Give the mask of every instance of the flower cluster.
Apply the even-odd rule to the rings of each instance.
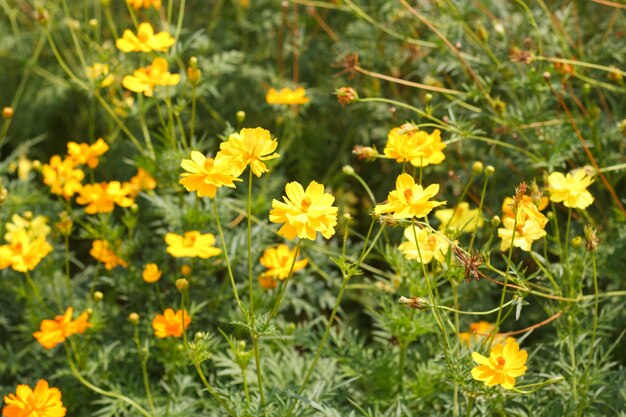
[[[418,167],[441,163],[445,158],[443,151],[446,145],[442,142],[440,132],[437,128],[430,134],[417,128],[411,124],[407,124],[391,129],[388,135],[387,143],[384,149],[384,154],[389,158],[394,159],[400,163],[404,163],[408,162],[412,165]]]
[[[548,220],[540,211],[538,207],[531,197],[525,194],[526,184],[522,183],[518,189],[514,197],[507,197],[502,206],[503,213],[502,220],[503,227],[498,229],[498,236],[502,241],[500,247],[501,252],[509,249],[512,243],[513,247],[517,247],[525,251],[530,252],[532,243],[546,236],[546,231],[544,230]],[[546,201],[540,202],[542,210]]]
[[[27,272],[33,270],[53,249],[46,239],[51,229],[47,224],[48,219],[43,216],[32,217],[32,213],[26,212],[23,218],[15,213],[12,218],[12,222],[7,222],[6,227],[7,232],[4,237],[7,243],[0,246],[0,269],[11,267],[13,269],[20,272]]]
[[[95,259],[103,263],[105,267],[105,269],[110,270],[114,269],[117,266],[121,266],[127,269],[128,265],[125,260],[117,256],[107,241],[97,239],[92,242],[92,247],[89,253]]]

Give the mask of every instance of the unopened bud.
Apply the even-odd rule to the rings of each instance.
[[[140,318],[138,314],[134,312],[129,314],[128,319],[132,324],[138,324]]]
[[[183,265],[181,268],[181,274],[185,276],[189,275],[192,271],[191,267],[187,265]]]
[[[492,227],[497,227],[501,224],[501,220],[499,216],[497,215],[496,215],[492,217],[491,222]]]
[[[403,296],[401,296],[398,301],[402,304],[410,308],[415,309],[422,310],[426,308],[429,304],[427,300],[421,297],[412,297],[408,298]]]
[[[476,161],[472,166],[472,170],[474,174],[474,175],[478,175],[483,172],[484,167],[482,162],[478,161]]]
[[[378,158],[379,154],[377,150],[371,147],[362,146],[357,144],[353,149],[353,154],[357,155],[358,159],[368,161],[372,161]]]
[[[92,308],[88,308],[85,310],[88,315],[92,315],[93,314],[93,310]]]
[[[342,172],[347,175],[349,176],[353,176],[355,173],[355,172],[354,168],[349,165],[344,165],[342,168]]]
[[[2,111],[2,115],[4,119],[8,119],[7,120],[12,118],[14,114],[14,109],[11,107],[4,107]]]
[[[95,28],[98,26],[98,21],[99,20],[91,18],[93,19],[90,19],[88,23],[90,27]]]
[[[357,91],[351,87],[341,87],[335,91],[335,94],[339,103],[344,107],[355,102],[359,99]]]
[[[572,237],[570,244],[571,242],[572,247],[577,248],[581,247],[583,242],[583,240],[581,236],[577,236],[573,238]]]
[[[543,73],[543,77],[545,80],[549,80],[551,78],[551,74],[550,73],[546,71],[546,72]]]
[[[48,13],[45,9],[41,8],[38,8],[37,13],[37,20],[40,24],[44,25],[48,23],[49,17]]]
[[[609,80],[618,82],[622,80],[623,78],[622,74],[619,70],[619,69],[611,65],[610,70],[607,74],[607,77]]]
[[[92,297],[93,301],[98,302],[102,301],[103,297],[104,296],[102,292],[98,291],[94,292],[94,293]]]
[[[343,218],[345,221],[349,221],[352,220],[353,217],[352,216],[350,213],[345,213],[343,214]]]
[[[428,93],[427,94],[426,93],[424,97],[426,104],[427,104],[431,102],[433,97],[432,94]]]
[[[130,207],[131,212],[134,214],[138,213],[139,209],[139,206],[135,203],[133,203]]]
[[[242,340],[238,342],[238,349],[242,351],[246,349],[246,342],[243,340]]]
[[[0,183],[0,205],[4,203],[8,198],[8,190],[3,186],[1,182]]]
[[[246,116],[246,112],[241,110],[236,112],[236,119],[239,124],[243,123],[245,120]]]
[[[495,168],[491,165],[488,165],[485,169],[485,175],[488,177],[492,176],[495,172]]]
[[[181,292],[183,292],[187,290],[189,286],[189,282],[188,280],[184,278],[180,278],[175,281],[175,285],[177,289]]]

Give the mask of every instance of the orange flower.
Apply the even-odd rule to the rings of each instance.
[[[181,337],[184,331],[190,323],[191,319],[186,311],[187,310],[179,310],[175,312],[172,308],[167,308],[163,315],[159,314],[155,317],[152,323],[152,326],[155,331],[155,335],[160,338],[173,337]],[[184,316],[184,323],[183,320],[183,314]]]
[[[108,183],[104,182],[97,184],[86,184],[80,191],[80,195],[76,200],[77,204],[87,205],[85,212],[89,214],[104,213],[112,212],[114,208],[114,204],[124,207],[130,207],[135,201],[129,196],[132,192],[129,183],[122,184],[118,181],[112,181]]]
[[[28,385],[22,384],[18,385],[15,394],[9,394],[4,397],[5,406],[2,411],[2,415],[6,417],[64,417],[66,414],[66,408],[64,407],[61,399],[62,395],[60,390],[54,387],[50,388],[47,381],[43,380],[39,380],[33,391]]]
[[[276,288],[277,287],[277,283],[275,279],[271,276],[263,274],[260,274],[258,278],[259,280],[259,284],[262,288],[267,290]]]
[[[83,333],[87,327],[90,327],[90,323],[87,322],[89,315],[87,312],[83,312],[76,320],[72,321],[72,316],[74,311],[72,307],[68,307],[64,315],[57,315],[54,320],[43,320],[40,325],[40,331],[34,333],[33,335],[44,348],[50,349],[61,343],[68,337],[76,333]]]
[[[469,327],[470,332],[463,332],[458,335],[461,342],[463,342],[468,348],[471,344],[482,340],[485,338],[489,337],[493,330],[494,325],[486,321],[481,321],[479,322],[471,323]],[[494,343],[503,343],[507,340],[503,335],[497,333],[494,337]]]
[[[306,95],[306,90],[302,87],[298,87],[294,90],[286,87],[278,91],[274,88],[270,88],[266,96],[266,102],[269,104],[279,104],[277,105],[286,104],[288,105],[293,104],[307,104],[310,100]]]
[[[234,181],[242,181],[237,177],[240,173],[235,168],[229,159],[224,157],[221,153],[217,154],[215,159],[205,157],[203,154],[197,151],[191,151],[191,159],[182,159],[181,166],[186,172],[181,174],[182,179],[178,182],[185,187],[187,191],[196,191],[199,197],[207,197],[214,198],[218,187],[224,186],[232,188],[236,188]]]
[[[155,189],[157,185],[156,180],[146,171],[142,168],[138,168],[136,175],[132,177],[128,183],[127,183],[131,191],[129,195],[132,199],[136,197],[140,191],[146,190],[150,191]]]
[[[84,173],[79,169],[75,169],[76,164],[73,159],[69,158],[62,160],[59,155],[54,155],[50,160],[49,164],[43,164],[42,169],[44,183],[50,187],[52,193],[63,196],[67,200],[82,188],[81,182],[84,177]]]
[[[162,274],[157,265],[153,263],[148,263],[145,267],[142,273],[142,277],[145,282],[148,283],[152,283],[156,282],[161,278]]]
[[[110,150],[108,145],[101,137],[92,145],[85,143],[68,142],[67,146],[68,150],[68,157],[77,165],[81,165],[86,164],[93,169],[97,167],[99,163],[98,157]]]
[[[125,268],[129,265],[122,259],[117,256],[111,249],[108,242],[103,240],[94,240],[92,244],[92,248],[90,251],[90,255],[99,261],[105,264],[105,269],[110,270],[114,268],[119,265]]]
[[[216,256],[221,254],[221,249],[214,247],[215,241],[215,237],[212,233],[202,234],[198,231],[187,231],[183,236],[172,233],[167,233],[165,236],[165,240],[168,245],[167,250],[168,253],[175,257],[198,257],[205,259]]]

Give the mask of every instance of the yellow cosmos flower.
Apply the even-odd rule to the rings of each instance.
[[[145,266],[145,267],[142,273],[142,277],[145,282],[148,283],[152,283],[156,282],[161,278],[162,274],[158,267],[155,263],[150,263]]]
[[[81,181],[85,178],[83,171],[79,169],[75,169],[76,164],[73,159],[69,158],[62,160],[59,155],[54,155],[50,160],[49,164],[42,165],[42,172],[44,183],[50,187],[52,193],[63,196],[66,200],[79,191],[82,187]]]
[[[0,270],[10,266],[14,271],[25,272],[33,270],[41,261],[46,256],[53,250],[52,246],[47,242],[45,236],[32,237],[26,229],[18,229],[10,232],[10,240],[9,244],[0,246]]]
[[[294,273],[304,268],[308,263],[307,259],[293,261],[299,254],[296,253],[296,247],[292,250],[285,244],[277,245],[279,246],[267,248],[260,259],[260,263],[268,270],[261,274],[261,278],[276,278],[282,280],[287,279],[290,269]]]
[[[167,233],[165,236],[165,240],[168,245],[167,250],[168,253],[175,257],[198,257],[205,259],[219,255],[222,253],[221,249],[214,247],[215,241],[215,237],[212,233],[202,234],[198,231],[187,231],[183,236],[172,233]]]
[[[161,0],[126,0],[127,4],[134,8],[133,9],[137,10],[141,8],[147,8],[152,7],[156,9],[160,9],[161,7]]]
[[[76,165],[82,165],[86,164],[93,169],[97,167],[99,163],[98,158],[109,150],[108,144],[101,138],[100,138],[92,145],[85,143],[68,142],[67,146],[68,150],[68,157],[72,159]]]
[[[97,87],[102,88],[108,87],[112,84],[114,80],[114,76],[110,73],[109,64],[95,63],[91,66],[85,67],[85,72],[87,77],[95,83]]]
[[[538,224],[534,221],[529,219],[522,224],[517,224],[515,228],[515,236],[513,237],[513,228],[515,223],[515,219],[507,217],[502,219],[502,224],[504,227],[498,229],[498,237],[502,240],[500,248],[501,251],[505,251],[509,249],[511,245],[511,239],[513,238],[513,247],[518,247],[525,251],[530,252],[532,243],[546,236],[545,230]]]
[[[103,240],[94,240],[92,243],[92,247],[89,253],[92,257],[101,262],[104,263],[105,269],[110,270],[114,269],[117,265],[127,268],[127,263],[123,259],[119,258],[111,248],[108,242]]]
[[[2,415],[6,417],[64,417],[66,414],[66,409],[63,405],[61,392],[58,388],[50,387],[47,381],[39,379],[33,391],[28,385],[22,384],[17,386],[15,394],[11,393],[4,397],[5,406],[2,410]]]
[[[122,84],[126,89],[138,93],[142,93],[150,98],[153,94],[155,86],[170,86],[177,85],[180,81],[180,74],[172,74],[168,72],[168,64],[166,60],[162,58],[155,58],[152,63],[147,67],[138,69],[134,71],[132,76],[128,75],[123,78]]]
[[[272,209],[269,214],[269,220],[274,223],[285,224],[279,229],[278,234],[292,240],[296,237],[315,240],[317,231],[328,239],[334,235],[337,222],[338,207],[331,206],[335,199],[331,194],[324,192],[324,186],[312,180],[305,190],[299,182],[291,182],[287,184],[285,190],[286,196],[283,196],[284,203],[275,199],[272,202]]]
[[[148,191],[156,189],[157,184],[156,180],[146,171],[142,168],[138,168],[137,174],[131,178],[127,184],[130,189],[130,198],[135,198],[139,193],[139,192],[148,190]]]
[[[472,358],[479,366],[473,368],[471,372],[473,379],[484,382],[486,386],[500,385],[506,389],[512,389],[515,385],[515,378],[524,375],[527,369],[525,365],[528,357],[527,352],[519,349],[519,344],[512,338],[508,338],[505,345],[501,344],[494,345],[488,358],[476,352],[472,352]]]
[[[494,325],[486,321],[481,321],[479,322],[471,323],[469,327],[470,327],[469,332],[465,332],[459,333],[459,340],[467,346],[470,347],[471,345],[479,342],[490,336],[493,330]],[[496,334],[494,337],[494,343],[505,343],[508,338],[505,337],[501,334]],[[514,337],[510,339],[515,340]]]
[[[264,173],[269,171],[267,167],[262,161],[269,160],[280,157],[275,151],[277,147],[277,143],[276,139],[272,139],[269,131],[262,128],[253,128],[255,129],[243,128],[240,132],[230,135],[227,141],[220,144],[220,153],[229,160],[229,164],[235,165],[235,171],[242,173],[248,165],[253,172],[258,178]]]
[[[548,200],[546,199],[542,199],[540,207],[536,205],[531,197],[527,195],[523,195],[520,202],[518,203],[517,214],[516,216],[513,211],[514,199],[511,197],[506,197],[502,205],[503,218],[513,218],[517,217],[517,225],[520,226],[524,224],[527,220],[531,220],[542,228],[544,228],[548,221],[547,217],[539,211],[542,210],[547,206]]]
[[[126,53],[131,52],[150,52],[155,51],[164,52],[175,43],[175,40],[168,32],[164,31],[155,34],[152,25],[144,22],[140,24],[136,35],[130,30],[125,30],[123,34],[122,38],[116,40],[116,47],[120,50]]]
[[[435,211],[434,215],[441,223],[438,230],[453,229],[459,232],[472,232],[476,230],[476,226],[481,227],[484,221],[478,209],[470,209],[469,203],[465,202],[461,202],[456,208],[450,209],[442,209]]]
[[[159,314],[153,319],[152,326],[155,331],[155,336],[159,338],[174,337],[181,337],[184,331],[190,323],[191,319],[185,310],[179,310],[175,312],[172,308],[166,308],[163,315]],[[184,323],[183,320],[183,311],[184,313]]]
[[[215,159],[205,157],[203,154],[197,151],[191,151],[191,159],[183,159],[181,166],[186,172],[181,174],[182,179],[179,182],[189,191],[196,191],[199,197],[207,197],[214,198],[218,188],[223,186],[235,188],[234,181],[242,181],[237,177],[239,174],[228,158],[223,157],[221,153],[217,154]]]
[[[594,181],[591,177],[587,176],[583,169],[579,169],[573,173],[569,173],[565,176],[561,173],[557,172],[551,173],[548,178],[549,185],[548,190],[550,194],[550,200],[557,203],[562,202],[567,207],[571,208],[584,209],[593,203],[594,199],[587,189]]]
[[[393,159],[401,163],[408,162],[417,167],[440,163],[445,159],[445,155],[442,151],[447,146],[441,141],[440,131],[436,130],[429,134],[416,128],[412,125],[408,123],[400,127],[393,128],[388,134],[388,140],[383,153],[389,158]]]
[[[104,213],[112,212],[115,204],[124,207],[130,207],[135,201],[129,196],[132,190],[128,184],[123,185],[118,181],[112,181],[107,183],[105,182],[97,184],[87,184],[80,190],[80,194],[75,201],[79,204],[86,205],[85,212],[89,214]]]
[[[274,88],[270,88],[266,96],[266,102],[269,104],[283,105],[300,104],[307,104],[310,100],[306,95],[306,90],[302,87],[298,87],[294,90],[286,87],[278,91]]]
[[[32,217],[32,213],[29,211],[24,213],[24,217],[17,214],[12,215],[11,222],[6,223],[5,226],[7,232],[4,237],[7,242],[12,242],[14,239],[14,235],[18,233],[25,232],[28,239],[35,239],[39,237],[47,237],[51,230],[47,223],[49,219],[45,216],[40,216]]]
[[[421,218],[426,216],[431,212],[433,208],[446,204],[446,201],[441,202],[435,201],[429,201],[429,199],[435,196],[439,191],[439,184],[433,184],[424,189],[420,185],[416,184],[413,178],[407,174],[402,174],[397,177],[396,184],[396,190],[390,192],[388,196],[388,203],[375,206],[375,214],[393,213],[393,218],[398,219],[403,219],[416,217]]]
[[[47,349],[51,349],[58,344],[63,342],[68,337],[77,333],[83,333],[91,324],[87,322],[89,316],[89,312],[83,312],[76,320],[72,320],[74,310],[69,306],[64,314],[56,316],[54,320],[43,320],[40,325],[40,331],[34,333],[33,335],[42,346]]]
[[[422,261],[424,264],[428,264],[434,259],[442,263],[445,261],[445,256],[449,249],[449,242],[445,239],[434,232],[429,228],[425,228],[417,230],[415,226],[410,226],[405,229],[404,234],[406,241],[399,245],[399,249],[403,254],[406,259],[413,259],[418,262]],[[415,237],[417,235],[417,246]]]

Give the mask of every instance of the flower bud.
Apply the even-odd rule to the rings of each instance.
[[[577,236],[573,238],[572,238],[570,242],[572,246],[572,247],[577,248],[581,247],[583,242],[583,240],[581,236]]]
[[[238,350],[244,351],[246,348],[246,342],[243,340],[242,340],[238,342]]]
[[[181,268],[181,274],[185,276],[186,276],[190,275],[192,271],[191,267],[187,265],[183,265]]]
[[[64,211],[59,213],[59,221],[55,225],[55,226],[63,236],[68,236],[72,233],[73,222],[67,212]]]
[[[245,120],[246,116],[246,112],[241,110],[236,112],[236,119],[239,124],[242,124]]]
[[[349,176],[353,176],[355,173],[355,172],[354,168],[349,165],[344,165],[342,168],[342,172],[347,175]]]
[[[93,310],[92,308],[88,308],[84,311],[86,311],[88,315],[92,315],[93,314]]]
[[[349,221],[352,220],[353,217],[352,216],[350,213],[345,213],[343,214],[343,218],[345,221]]]
[[[42,166],[41,162],[38,160],[33,160],[32,163],[32,168],[38,171],[41,170]]]
[[[367,147],[359,145],[356,145],[353,149],[352,153],[356,155],[358,159],[363,160],[372,161],[378,158],[379,154],[377,150],[371,147]]]
[[[496,215],[492,217],[491,222],[492,227],[497,227],[501,224],[501,220],[499,216],[497,215]]]
[[[549,80],[551,78],[551,74],[550,73],[546,71],[547,72],[542,73],[544,74],[542,75],[545,80]]]
[[[427,94],[426,93],[424,97],[426,104],[427,104],[431,102],[433,97],[432,94],[428,93]]]
[[[488,177],[492,176],[495,172],[495,168],[491,165],[488,165],[485,169],[485,175]]]
[[[339,103],[344,107],[355,102],[359,99],[357,91],[351,87],[341,87],[335,91],[335,94]]]
[[[130,207],[131,212],[134,214],[138,213],[139,209],[139,206],[135,203],[133,203]]]
[[[129,314],[128,319],[132,324],[138,324],[140,318],[138,314],[134,312]]]
[[[187,290],[189,286],[189,282],[188,280],[184,278],[180,278],[175,281],[175,285],[177,289],[181,292],[183,292]]]
[[[97,19],[96,19],[93,18],[88,21],[89,26],[93,28],[97,28],[98,24],[99,23]]]
[[[620,71],[616,67],[612,66],[609,66],[610,70],[607,74],[607,77],[609,80],[618,82],[622,80],[624,78],[623,77]]]
[[[14,114],[14,109],[11,107],[4,107],[2,111],[2,114],[3,118],[8,120],[12,118]]]
[[[472,166],[472,170],[474,174],[474,175],[478,175],[483,172],[483,167],[484,169],[483,163],[479,161],[476,161]]]
[[[98,302],[102,301],[103,297],[103,293],[99,291],[95,291],[92,297],[92,298],[94,302]]]

